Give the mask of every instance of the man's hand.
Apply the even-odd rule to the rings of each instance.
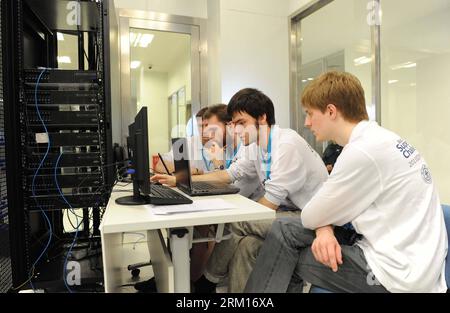
[[[174,176],[163,174],[156,174],[149,179],[154,182],[156,182],[154,181],[173,187],[177,186],[176,185],[176,177]]]
[[[271,202],[264,197],[263,197],[257,202],[276,211],[278,209],[278,205],[276,205]]]
[[[327,226],[320,228],[316,229],[316,238],[313,243],[311,247],[314,256],[317,261],[331,268],[334,272],[338,272],[338,265],[343,264],[342,257],[341,248],[334,234],[332,226]]]

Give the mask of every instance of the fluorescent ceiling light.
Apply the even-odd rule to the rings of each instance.
[[[354,59],[354,65],[357,66],[358,66],[369,63],[373,60],[372,59],[371,57],[364,56],[359,58]]]
[[[310,81],[313,81],[313,78],[309,78],[306,80]]]
[[[57,40],[60,41],[64,41],[64,35],[62,33],[58,32],[57,33]]]
[[[136,68],[140,67],[141,63],[141,61],[131,61],[130,68],[133,69],[138,69]]]
[[[404,62],[406,63],[402,63],[397,65],[391,66],[391,69],[394,70],[405,69],[409,68],[413,68],[417,66],[417,64],[413,62]]]
[[[61,56],[57,57],[57,59],[58,63],[63,63],[70,64],[71,62],[71,58],[68,56]]]
[[[154,35],[152,34],[144,34],[141,38],[139,45],[141,47],[146,48],[152,41],[154,37]]]
[[[398,80],[390,80],[389,79],[388,84],[393,84],[398,82]]]
[[[305,79],[302,80],[303,84],[304,83],[308,81]]]
[[[148,46],[152,41],[154,37],[154,35],[153,34],[149,34],[135,33],[131,32],[130,35],[130,45],[134,46],[132,47],[136,47],[138,46],[144,48],[148,47]]]

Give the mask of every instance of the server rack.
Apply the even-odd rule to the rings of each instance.
[[[12,286],[12,273],[10,249],[9,222],[8,206],[6,172],[5,147],[5,130],[3,90],[3,43],[2,32],[0,32],[0,293],[8,291]],[[3,30],[3,10],[0,14],[0,26]],[[3,0],[0,0],[0,6],[3,6]]]
[[[104,60],[108,58],[107,25],[108,6],[107,1],[25,0],[2,2],[2,12],[6,13],[4,32],[8,42],[3,59],[8,65],[5,69],[5,78],[11,83],[5,92],[6,140],[6,156],[9,203],[9,223],[15,227],[10,233],[14,249],[11,256],[13,264],[13,287],[28,286],[30,281],[51,280],[62,280],[64,264],[57,265],[60,270],[52,277],[45,274],[45,263],[55,255],[64,255],[73,236],[64,232],[63,213],[73,209],[82,209],[83,229],[79,241],[91,239],[99,234],[100,213],[106,205],[115,176],[112,164],[112,149],[110,113],[109,66]],[[57,68],[58,47],[57,32],[63,32],[78,36],[78,70],[63,70]],[[77,21],[74,25],[67,22],[69,3],[76,3]],[[93,231],[90,231],[89,209],[93,219]],[[86,37],[89,49],[84,49]]]

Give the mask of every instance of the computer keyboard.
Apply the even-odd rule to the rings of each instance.
[[[185,196],[169,187],[163,185],[151,184],[150,193],[150,204],[161,205],[184,204],[191,204],[193,201]]]

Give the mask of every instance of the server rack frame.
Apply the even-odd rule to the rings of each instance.
[[[30,250],[31,242],[29,232],[29,212],[25,200],[27,196],[25,188],[17,188],[25,185],[25,175],[17,175],[17,173],[24,173],[25,152],[17,146],[18,140],[23,144],[26,140],[26,135],[23,129],[24,114],[20,105],[24,100],[24,92],[20,89],[24,81],[22,76],[24,71],[23,48],[21,43],[23,36],[24,15],[28,9],[24,4],[25,0],[18,0],[14,1],[2,1],[0,7],[5,18],[2,33],[3,37],[9,44],[5,45],[3,55],[4,73],[10,82],[4,92],[4,99],[8,104],[5,108],[5,125],[8,135],[5,144],[7,152],[6,158],[9,202],[10,206],[9,213],[10,224],[14,225],[15,231],[11,231],[10,238],[15,247],[11,251],[11,259],[14,265],[13,274],[13,285],[17,287],[27,281],[29,277],[30,261]],[[110,93],[109,42],[108,22],[109,0],[96,4],[101,7],[101,20],[99,32],[104,35],[99,36],[98,48],[103,58],[100,71],[103,75],[104,115],[104,124],[103,140],[106,150],[106,164],[111,164],[113,158],[112,153]],[[55,50],[50,47],[56,43],[56,36],[48,36],[47,41],[47,64],[52,67],[56,67]],[[105,180],[110,186],[115,178],[113,166],[105,169]],[[94,235],[99,235],[98,227],[100,222],[100,215],[99,210],[94,210]],[[61,215],[52,215],[52,223],[57,226],[56,231],[62,232],[62,220]]]

